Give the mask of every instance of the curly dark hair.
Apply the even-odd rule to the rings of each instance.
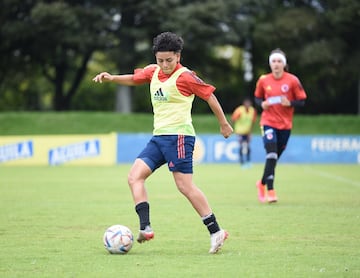
[[[155,54],[158,52],[165,52],[169,51],[176,52],[178,53],[182,51],[184,42],[182,38],[174,33],[170,32],[163,32],[156,36],[153,40],[153,53]]]

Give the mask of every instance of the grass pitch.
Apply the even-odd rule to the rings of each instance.
[[[153,129],[153,115],[149,113],[122,114],[111,112],[4,112],[0,114],[0,133],[2,136],[7,135],[64,134],[94,134],[115,132],[126,133],[135,133],[139,132],[151,133]],[[302,115],[296,114],[294,117],[294,127],[291,134],[303,135],[308,134],[360,134],[360,117],[356,115]],[[213,114],[194,114],[192,116],[195,129],[198,134],[211,133],[220,134],[218,122]],[[258,116],[253,133],[260,134],[259,122],[260,118]],[[230,120],[230,114],[226,117]]]
[[[194,180],[207,196],[221,226],[229,231],[230,235],[222,250],[216,255],[207,254],[210,242],[208,232],[189,203],[176,189],[170,173],[163,166],[147,182],[150,200],[152,225],[155,231],[155,239],[142,245],[135,242],[132,250],[126,255],[109,255],[102,245],[102,235],[107,227],[117,223],[127,225],[137,235],[138,221],[127,184],[126,177],[131,165],[109,167],[0,167],[0,277],[228,277],[360,277],[360,174],[358,165],[287,165],[280,162],[277,168],[276,187],[279,199],[277,204],[261,204],[257,202],[255,185],[264,165],[254,165],[251,169],[243,170],[237,164],[217,165],[201,164],[195,166]]]

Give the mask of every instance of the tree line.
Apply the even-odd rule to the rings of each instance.
[[[122,90],[111,83],[96,87],[90,80],[95,73],[105,70],[115,73],[126,73],[155,61],[151,49],[153,37],[164,31],[174,31],[184,38],[183,64],[196,72],[201,78],[217,87],[216,93],[226,112],[231,112],[245,97],[252,96],[257,79],[260,75],[269,71],[268,56],[271,49],[280,48],[286,52],[291,72],[299,76],[308,95],[307,105],[298,112],[310,114],[320,113],[347,114],[359,114],[360,90],[360,48],[358,32],[360,28],[360,3],[356,0],[343,0],[323,1],[319,0],[287,1],[233,0],[226,1],[214,0],[165,0],[69,1],[7,0],[0,3],[0,111],[17,110],[114,110],[116,97],[122,96]],[[130,111],[137,112],[151,111],[146,87],[131,88]],[[194,113],[208,113],[206,105],[199,101],[194,107]]]

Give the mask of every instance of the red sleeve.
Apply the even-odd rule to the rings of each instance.
[[[240,106],[236,108],[232,114],[231,118],[234,123],[241,115],[240,108]]]
[[[144,68],[139,68],[134,70],[134,73],[133,80],[137,85],[146,84],[150,83],[155,70],[156,70],[157,65],[153,64],[149,65]]]
[[[295,99],[298,100],[305,100],[307,97],[305,90],[304,90],[302,85],[299,79],[295,76],[294,77],[294,85]]]
[[[216,89],[215,87],[211,85],[206,83],[197,76],[194,72],[190,71],[185,71],[187,72],[182,73],[177,80],[177,87],[178,89],[183,95],[188,96],[194,94],[204,100],[207,101]]]
[[[254,95],[257,99],[258,98],[265,99],[265,96],[263,88],[262,82],[265,77],[265,75],[261,75],[256,84],[256,87]]]

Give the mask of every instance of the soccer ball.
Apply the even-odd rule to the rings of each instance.
[[[130,229],[127,227],[123,225],[116,224],[107,228],[104,234],[103,239],[104,246],[107,251],[112,254],[125,254],[129,252],[133,245],[134,238],[132,233]]]

